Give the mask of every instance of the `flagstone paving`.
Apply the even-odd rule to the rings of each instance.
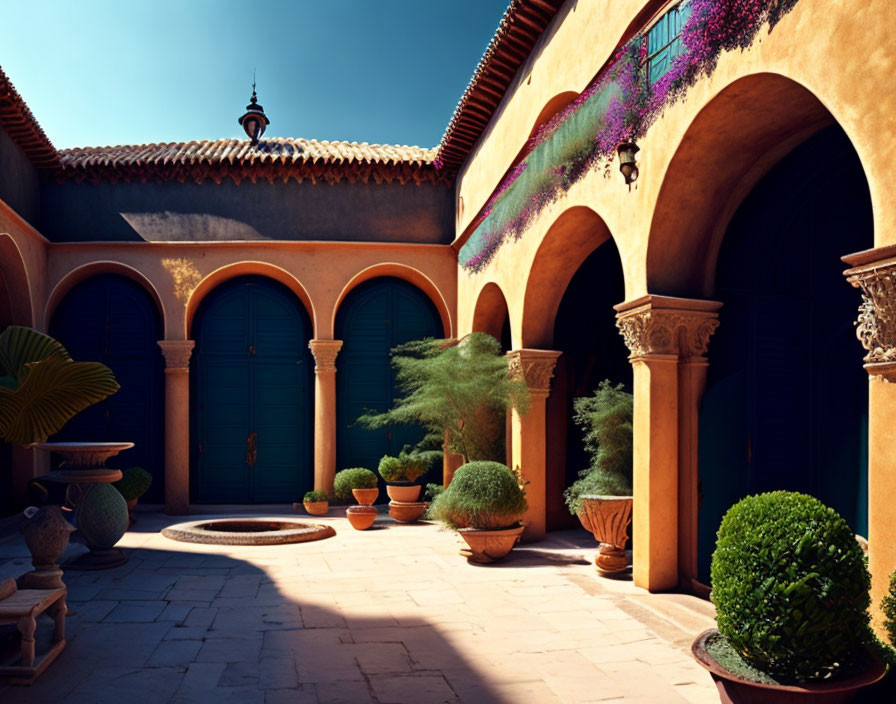
[[[0,686],[2,703],[177,704],[193,702],[379,704],[609,702],[624,701],[662,704],[718,702],[710,676],[692,661],[687,650],[694,635],[711,624],[711,605],[684,595],[650,595],[625,581],[600,579],[593,569],[594,541],[583,531],[552,533],[546,541],[517,548],[504,562],[489,566],[472,566],[458,555],[458,537],[433,525],[397,525],[382,515],[371,531],[357,532],[334,509],[332,517],[308,519],[332,524],[337,536],[308,544],[250,547],[200,545],[172,542],[157,532],[178,519],[145,512],[120,543],[131,553],[127,565],[100,572],[65,572],[69,589],[68,648],[32,687]],[[24,543],[15,536],[0,543],[0,578],[21,574],[30,567]],[[67,554],[85,550],[77,544]]]

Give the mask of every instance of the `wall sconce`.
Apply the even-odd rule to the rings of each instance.
[[[253,89],[249,105],[246,106],[247,112],[237,120],[251,141],[252,146],[256,146],[260,138],[265,131],[267,125],[270,124],[270,120],[265,114],[262,106],[257,103],[256,89],[254,80],[252,86]]]
[[[633,141],[629,140],[620,144],[617,148],[620,164],[620,170],[625,180],[625,184],[629,185],[638,179],[639,171],[636,162],[636,154],[640,149]]]

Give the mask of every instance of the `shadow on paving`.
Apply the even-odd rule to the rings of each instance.
[[[493,689],[478,670],[450,645],[442,629],[451,626],[395,615],[353,617],[348,606],[343,614],[282,592],[264,569],[231,556],[189,551],[189,544],[177,543],[182,550],[129,549],[129,563],[115,569],[95,572],[67,571],[64,578],[69,588],[66,650],[31,687],[9,686],[0,680],[0,700],[5,704],[122,704],[148,704],[205,702],[242,704],[406,702],[416,704],[451,702],[511,702]],[[295,550],[298,545],[281,545],[278,550]],[[13,561],[23,572],[22,557]]]

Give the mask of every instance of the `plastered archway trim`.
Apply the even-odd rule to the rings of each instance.
[[[484,284],[476,295],[473,316],[472,331],[486,333],[500,340],[504,321],[509,315],[509,308],[505,294],[499,285],[493,281]]]
[[[316,334],[318,328],[316,311],[311,298],[306,289],[298,279],[286,270],[270,263],[255,261],[246,261],[220,267],[203,278],[190,295],[186,304],[184,326],[184,334],[189,340],[194,318],[199,306],[204,298],[219,285],[229,280],[240,276],[257,275],[272,279],[284,285],[293,292],[302,303],[312,322],[312,326]]]
[[[0,275],[4,279],[10,299],[12,322],[19,325],[34,326],[34,305],[30,279],[21,250],[13,237],[6,233],[0,233]]]
[[[377,264],[366,268],[354,275],[342,289],[334,305],[330,320],[331,330],[335,330],[336,318],[342,303],[351,291],[361,284],[374,278],[393,277],[401,279],[413,285],[422,291],[430,300],[436,308],[440,317],[445,335],[449,337],[455,334],[454,324],[444,297],[434,282],[427,276],[416,268],[403,264],[390,262]]]
[[[162,321],[162,329],[166,330],[167,317],[165,309],[157,289],[152,282],[136,269],[124,263],[110,260],[102,260],[82,265],[64,275],[60,281],[56,283],[48,297],[44,318],[48,325],[57,307],[65,297],[77,284],[99,275],[110,274],[122,276],[135,282],[145,290],[154,303]]]

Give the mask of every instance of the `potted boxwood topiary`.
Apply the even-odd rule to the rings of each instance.
[[[384,456],[379,463],[378,470],[380,475],[387,484],[387,494],[393,501],[406,503],[418,501],[422,486],[413,483],[426,473],[436,458],[440,457],[441,453],[434,451],[412,452],[407,445],[396,457]]]
[[[506,466],[497,462],[479,461],[465,464],[458,469],[448,487],[436,496],[430,508],[429,516],[458,531],[469,546],[469,553],[464,553],[471,562],[488,563],[505,557],[518,541],[523,528],[519,521],[528,508],[524,489],[520,486],[518,476]]]
[[[718,628],[703,632],[692,645],[692,653],[718,684],[723,702],[842,702],[851,700],[861,688],[880,680],[887,667],[873,654],[868,612],[870,581],[863,553],[846,521],[815,498],[793,492],[778,491],[745,498],[733,506],[722,519],[711,567],[712,599],[716,607]]]
[[[147,492],[152,484],[153,479],[152,475],[143,468],[135,466],[122,471],[122,478],[113,484],[125,500],[128,508],[131,524],[135,521],[133,516],[133,512],[139,498]]]
[[[312,515],[326,515],[328,511],[328,497],[326,492],[317,490],[306,492],[303,498],[303,506],[306,512]]]
[[[579,478],[563,493],[571,514],[578,516],[584,527],[592,533],[601,546],[595,561],[598,573],[610,575],[627,571],[627,562],[625,551],[632,511],[633,421],[633,397],[619,385],[614,386],[607,380],[603,380],[592,397],[579,398],[574,401],[574,420],[584,431],[585,448],[591,458],[591,465],[580,472]]]
[[[377,509],[372,506],[378,495],[377,480],[376,475],[371,471],[365,468],[349,468],[336,473],[334,480],[334,494],[337,499],[346,502],[353,496],[358,502],[359,506],[349,506],[346,510],[346,517],[355,529],[364,530],[372,526],[377,514]]]

